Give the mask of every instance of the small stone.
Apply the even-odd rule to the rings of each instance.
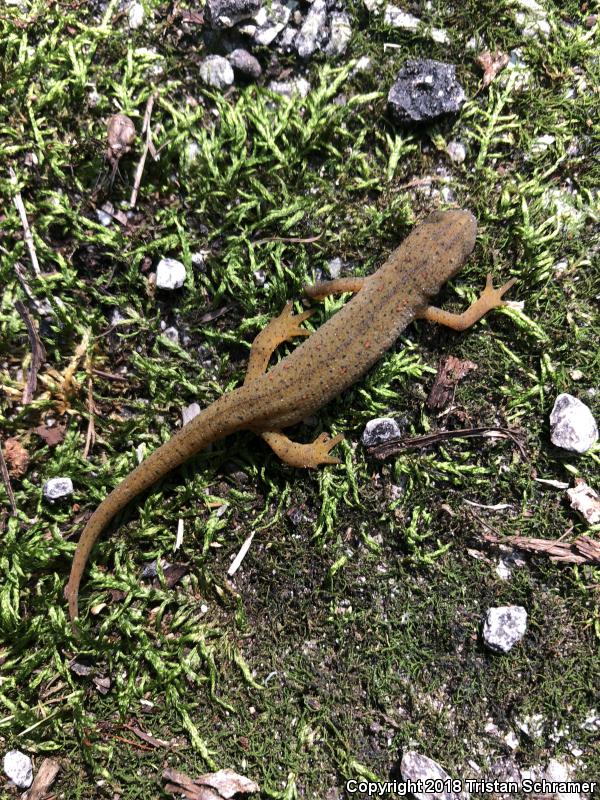
[[[277,45],[280,51],[286,53],[292,53],[294,49],[294,42],[297,35],[297,30],[290,26],[287,26],[279,37]]]
[[[205,256],[203,252],[199,251],[192,254],[191,257],[191,261],[193,266],[200,271],[205,271],[206,267]]]
[[[452,781],[450,776],[438,763],[428,757],[414,751],[410,751],[403,754],[400,767],[401,775],[404,781],[423,787],[436,781],[440,781],[442,785],[449,785]],[[416,791],[411,795],[418,800],[459,800],[460,795],[449,791],[436,791],[435,794],[427,791]]]
[[[262,69],[259,61],[253,55],[243,48],[237,48],[230,53],[228,57],[229,62],[235,71],[246,77],[254,79],[259,78],[262,73]]]
[[[368,11],[372,13],[379,13],[383,5],[384,0],[363,0],[365,6]]]
[[[187,424],[199,414],[201,410],[199,404],[194,402],[187,406],[182,408],[182,424],[185,425]]]
[[[527,625],[527,612],[523,607],[515,606],[502,606],[488,609],[483,628],[483,640],[487,647],[494,652],[501,653],[508,653],[516,643],[522,639],[526,631]]]
[[[112,204],[107,202],[101,207],[103,208],[96,209],[96,215],[100,224],[105,227],[109,227],[113,222],[113,216],[111,212],[114,210]]]
[[[53,502],[60,500],[73,494],[73,484],[71,478],[61,478],[59,477],[50,479],[44,483],[42,490],[43,495],[46,500]]]
[[[466,150],[465,146],[460,141],[453,140],[448,143],[446,150],[451,160],[455,163],[459,164],[464,162],[466,157]]]
[[[565,763],[551,757],[546,768],[544,777],[548,782],[556,785],[567,784],[571,781],[571,768]],[[572,791],[555,791],[553,794],[553,800],[580,800],[580,793],[574,790]]]
[[[218,55],[209,55],[201,62],[199,70],[200,77],[206,85],[219,89],[223,89],[233,84],[234,80],[234,75],[232,67],[227,59]]]
[[[450,45],[450,39],[448,34],[445,30],[436,28],[432,28],[430,31],[430,36],[433,41],[440,44]]]
[[[346,12],[333,11],[330,16],[330,35],[329,40],[325,48],[325,53],[333,58],[344,54],[350,41],[352,34],[350,19]]]
[[[535,139],[531,146],[530,150],[532,154],[538,154],[546,151],[549,147],[555,143],[555,137],[549,134],[545,134]]]
[[[330,278],[335,279],[340,276],[343,264],[341,258],[337,257],[330,260],[327,264],[327,268]]]
[[[590,525],[595,525],[600,523],[600,498],[597,492],[591,487],[581,478],[577,478],[575,482],[575,487],[567,491],[571,507],[575,510],[579,512],[586,522]]]
[[[261,0],[207,0],[205,7],[205,12],[206,20],[212,29],[219,29],[228,28],[243,20],[252,18],[261,8]]]
[[[406,61],[388,95],[388,104],[392,114],[399,123],[430,121],[444,115],[459,111],[465,100],[464,90],[456,78],[455,66],[428,59],[414,60],[410,59]]]
[[[503,738],[506,745],[513,751],[517,749],[519,745],[519,740],[514,731],[509,731]]]
[[[314,0],[314,1],[295,40],[295,47],[300,57],[304,59],[308,58],[319,48],[320,44],[326,36],[327,30],[327,16],[325,0]]]
[[[33,772],[31,759],[25,754],[17,750],[10,750],[5,754],[3,764],[4,771],[8,778],[20,789],[26,789],[31,786],[33,779]]]
[[[515,12],[515,22],[521,27],[521,31],[524,36],[531,38],[541,36],[545,38],[550,35],[551,29],[547,19],[547,11],[535,0],[516,0],[516,4],[524,10]]]
[[[510,567],[505,560],[501,558],[498,561],[495,568],[495,573],[501,580],[508,581],[512,575]]]
[[[565,259],[564,259],[557,262],[553,267],[554,274],[558,277],[562,275],[565,271],[566,272],[569,266],[569,262]]]
[[[351,73],[352,76],[361,72],[365,72],[370,68],[371,64],[371,58],[367,56],[362,56],[364,57],[359,58],[354,67]]]
[[[197,142],[192,140],[187,143],[185,153],[185,157],[188,164],[192,164],[197,158],[200,152],[200,148]]]
[[[144,19],[144,8],[142,4],[138,2],[132,2],[128,9],[128,22],[130,29],[134,30],[139,28],[142,26]]]
[[[516,92],[521,92],[529,88],[532,81],[532,76],[531,71],[523,58],[523,53],[520,48],[516,48],[509,53],[509,60],[507,66],[498,77],[498,83],[501,88],[506,88],[510,79],[513,81],[513,87]]]
[[[595,709],[591,709],[589,714],[581,725],[580,727],[588,732],[593,733],[600,733],[600,713]]]
[[[253,37],[256,44],[267,46],[272,43],[281,31],[285,28],[289,21],[291,14],[290,8],[276,0],[273,1],[270,7],[262,7],[259,12],[255,15],[254,19],[256,26]]]
[[[277,81],[271,81],[268,86],[269,90],[286,97],[290,98],[295,94],[303,98],[307,96],[310,90],[310,85],[308,81],[302,78],[297,78],[290,81],[281,82]]]
[[[491,777],[501,782],[515,782],[517,785],[520,784],[521,774],[517,763],[513,756],[504,756],[494,761],[491,767]]]
[[[408,30],[415,33],[421,25],[421,20],[413,15],[393,5],[389,4],[385,7],[384,16],[384,23],[392,27]]]
[[[582,401],[567,393],[562,393],[557,397],[550,415],[550,422],[551,440],[553,444],[566,450],[581,454],[587,452],[596,442],[598,438],[598,429],[594,418],[589,408]]]
[[[532,740],[538,739],[542,739],[544,731],[545,720],[543,714],[532,714],[520,719],[515,717],[515,725]]]
[[[156,286],[161,289],[168,290],[180,289],[185,283],[186,274],[185,267],[182,262],[172,258],[163,258],[158,264],[156,270]]]
[[[401,437],[401,430],[396,421],[392,418],[377,418],[367,422],[361,438],[362,444],[366,447],[371,447]]]
[[[446,204],[450,204],[456,202],[456,195],[452,187],[448,186],[443,186],[440,190],[440,194],[443,200]]]
[[[165,337],[175,344],[179,344],[180,337],[178,329],[172,326],[166,328],[163,333]]]

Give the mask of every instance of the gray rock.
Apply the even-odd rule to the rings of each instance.
[[[219,89],[223,89],[233,84],[234,80],[234,75],[232,67],[227,59],[218,55],[210,55],[203,60],[200,65],[199,71],[202,81],[209,86]]]
[[[551,757],[546,767],[544,776],[547,782],[559,785],[561,784],[566,785],[572,780],[573,767],[568,763]],[[556,790],[553,796],[554,800],[580,800],[581,795],[573,787],[573,791],[564,791]]]
[[[407,30],[412,32],[416,32],[422,24],[420,19],[409,13],[404,11],[396,6],[389,4],[385,7],[384,14],[384,23],[390,26]]]
[[[527,612],[523,607],[515,606],[505,606],[488,609],[482,632],[484,642],[489,649],[498,653],[508,653],[516,643],[522,639],[526,631],[527,625]]]
[[[598,438],[598,428],[590,409],[577,398],[567,393],[562,393],[556,399],[550,417],[551,440],[554,445],[576,453],[584,453],[594,445]]]
[[[17,750],[10,750],[5,754],[3,764],[4,771],[8,778],[20,789],[26,789],[31,786],[33,779],[32,763],[30,758],[25,754]]]
[[[450,783],[452,779],[448,773],[436,762],[428,757],[413,751],[409,751],[403,754],[400,767],[400,771],[404,781],[409,781],[421,786],[433,781],[440,781],[447,785],[446,782]],[[452,800],[459,800],[460,795],[449,791],[431,792],[422,791],[412,793],[416,800]]]
[[[283,82],[277,81],[271,81],[268,86],[271,91],[289,98],[296,94],[303,98],[306,97],[310,90],[310,85],[308,81],[302,78],[297,78],[292,80]]]
[[[277,44],[280,51],[286,53],[292,53],[294,50],[294,43],[299,30],[291,26],[287,26],[279,37]]]
[[[199,414],[201,410],[199,404],[194,402],[189,405],[182,408],[182,425],[186,425]]]
[[[202,251],[198,251],[191,255],[191,259],[192,265],[198,269],[199,271],[204,272],[206,269],[205,255]]]
[[[184,263],[172,258],[164,258],[158,263],[156,271],[156,284],[157,288],[168,290],[172,290],[180,288],[184,285],[186,274]]]
[[[58,477],[50,479],[44,483],[42,490],[43,495],[45,499],[53,502],[60,500],[73,494],[73,484],[71,479],[67,477],[65,478]]]
[[[521,782],[521,774],[516,760],[511,756],[505,756],[497,759],[492,763],[490,771],[491,777],[501,782],[515,782],[518,786]]]
[[[370,447],[401,437],[401,432],[397,422],[391,418],[377,418],[369,421],[366,425],[361,438],[362,444],[366,447]]]
[[[351,38],[352,32],[349,15],[345,12],[333,11],[330,16],[330,35],[325,50],[326,54],[333,57],[339,56],[344,54],[347,48]]]
[[[451,140],[448,144],[446,148],[448,155],[453,162],[459,164],[464,162],[466,157],[466,149],[464,145],[459,141],[455,140]]]
[[[370,57],[366,56],[361,56],[363,57],[359,58],[351,72],[351,77],[359,73],[364,72],[370,69],[372,65],[372,61]]]
[[[175,344],[179,344],[180,339],[180,335],[178,330],[175,326],[171,326],[164,329],[163,334],[167,339]]]
[[[307,59],[319,48],[326,38],[328,33],[327,18],[327,13],[325,0],[314,0],[314,1],[295,40],[295,46],[298,53],[301,58]]]
[[[241,48],[237,48],[228,55],[228,60],[234,70],[246,77],[255,79],[259,78],[262,73],[262,69],[259,61],[250,53],[246,50]]]
[[[253,34],[253,39],[257,44],[265,46],[271,44],[278,35],[286,26],[290,20],[291,12],[290,7],[274,0],[269,8],[261,8],[254,18],[256,24],[256,28]]]
[[[465,100],[464,90],[456,78],[455,66],[428,59],[408,59],[399,72],[397,78],[388,95],[388,104],[393,117],[399,122],[424,122],[436,119],[443,115],[459,111]]]
[[[343,265],[341,258],[336,257],[327,262],[327,270],[329,274],[330,278],[335,279],[340,276]]]
[[[241,21],[252,17],[261,9],[261,0],[207,0],[205,7],[205,14],[206,20],[212,29],[217,29],[228,28]]]
[[[128,22],[130,29],[136,30],[142,26],[144,19],[144,6],[139,2],[132,2],[128,8]]]

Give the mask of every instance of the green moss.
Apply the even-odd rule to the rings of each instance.
[[[149,23],[130,33],[113,1],[97,19],[93,4],[8,6],[0,17],[0,55],[4,77],[0,105],[0,281],[1,437],[16,436],[30,454],[28,473],[13,484],[18,514],[0,516],[3,544],[0,559],[0,733],[10,747],[66,757],[56,790],[72,797],[155,796],[165,760],[192,775],[228,765],[258,780],[267,798],[323,797],[349,777],[387,778],[403,749],[419,749],[459,776],[472,758],[486,771],[506,745],[484,731],[488,717],[506,734],[527,714],[543,714],[543,737],[519,736],[518,761],[523,767],[568,755],[571,741],[583,749],[581,779],[600,775],[598,744],[581,726],[594,703],[600,619],[594,594],[598,569],[563,567],[532,557],[504,583],[494,571],[497,555],[481,542],[482,521],[504,535],[575,536],[587,530],[559,493],[536,482],[535,477],[598,482],[598,449],[578,458],[559,454],[549,443],[547,417],[557,392],[570,391],[586,400],[598,418],[599,326],[592,305],[600,290],[597,266],[598,180],[596,29],[587,29],[578,3],[548,3],[550,39],[523,38],[511,3],[436,2],[417,11],[427,26],[447,29],[451,45],[435,44],[428,34],[394,30],[353,1],[351,57],[371,56],[372,68],[357,74],[316,57],[310,65],[311,94],[289,101],[254,85],[217,96],[198,86],[199,31],[180,36],[166,6],[145,0]],[[185,404],[207,404],[241,382],[252,336],[337,255],[350,275],[371,273],[423,215],[443,203],[437,191],[444,186],[481,224],[474,258],[440,296],[446,308],[463,309],[492,271],[496,279],[519,278],[510,297],[525,304],[498,311],[463,335],[414,324],[373,371],[296,434],[301,438],[322,430],[346,432],[341,467],[306,473],[282,466],[259,440],[246,433],[216,444],[125,511],[95,549],[82,589],[82,639],[71,638],[62,592],[82,520],[136,463],[136,446],[157,447],[173,433]],[[458,117],[419,129],[399,132],[385,115],[386,91],[406,56],[439,58],[456,64],[469,99]],[[29,359],[29,340],[13,302],[28,299],[15,269],[17,262],[33,296],[53,311],[38,321],[50,368],[63,372],[88,336],[97,439],[87,460],[83,455],[89,416],[87,366],[78,361],[63,442],[49,447],[32,430],[57,412],[56,379],[43,368],[33,404],[18,404]],[[358,441],[368,418],[391,414],[414,436],[442,426],[512,424],[523,430],[527,461],[507,442],[458,440],[381,465],[368,461]],[[105,156],[105,118],[119,110],[131,116],[139,132],[150,93],[157,93],[151,122],[160,161],[147,160],[136,210],[128,226],[99,224],[94,210],[107,200],[126,212],[140,145],[122,160],[111,189]],[[478,642],[479,625],[487,607],[520,603],[529,610],[529,634],[509,656],[492,658]],[[440,418],[423,407],[439,358],[448,352],[479,365],[457,389],[453,412]],[[474,35],[489,49],[520,49],[530,88],[503,73],[484,91],[468,41]],[[151,291],[147,272],[163,255],[182,259],[188,276],[183,290],[167,295]],[[44,275],[33,276],[13,195],[21,190]],[[40,496],[44,480],[66,474],[74,480],[74,501],[50,507]],[[175,744],[171,750],[138,748],[129,722]],[[252,532],[254,541],[233,584],[226,576],[231,559]],[[163,561],[187,563],[189,574],[170,589]],[[464,165],[451,164],[444,147],[458,137],[468,148]],[[329,300],[310,322],[318,326],[344,302]],[[159,562],[155,581],[139,578],[144,564]],[[179,519],[185,527],[182,551],[172,554]],[[180,346],[162,335],[169,324],[179,328]],[[497,512],[469,507],[464,501],[509,507]],[[425,175],[444,178],[428,187],[411,185]],[[109,677],[109,695],[100,694],[93,679]],[[92,667],[90,675],[73,672],[71,660]],[[203,269],[191,259],[198,250],[206,255]],[[554,725],[569,732],[553,743]]]

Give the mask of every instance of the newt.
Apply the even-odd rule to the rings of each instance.
[[[281,431],[302,421],[363,376],[392,344],[412,320],[425,319],[463,332],[490,310],[503,305],[502,297],[515,281],[511,279],[499,289],[494,289],[490,274],[480,297],[462,314],[449,313],[430,304],[430,299],[461,269],[475,246],[477,223],[472,213],[461,209],[432,213],[408,235],[375,273],[364,277],[346,277],[305,287],[306,295],[316,300],[338,293],[353,293],[346,305],[313,333],[300,326],[315,311],[309,310],[294,315],[291,301],[252,342],[244,385],[219,397],[128,474],[99,505],[86,524],[76,548],[65,593],[72,621],[78,617],[78,593],[82,575],[92,548],[109,521],[135,497],[210,444],[244,428],[260,435],[285,464],[304,469],[341,462],[329,452],[345,437],[322,434],[309,444],[293,442]],[[270,357],[278,345],[298,337],[309,338],[267,372]]]

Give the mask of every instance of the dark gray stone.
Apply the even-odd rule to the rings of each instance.
[[[206,20],[211,28],[216,29],[228,28],[243,20],[253,17],[259,10],[261,6],[261,0],[207,0],[205,8],[205,14]]]
[[[388,95],[388,104],[393,117],[399,122],[426,122],[447,114],[459,111],[465,100],[465,92],[457,79],[454,66],[429,59],[410,60],[406,61]]]
[[[553,444],[566,450],[580,454],[584,453],[594,445],[598,438],[598,429],[594,418],[589,408],[577,398],[567,393],[561,393],[556,399],[550,417],[551,440]]]
[[[262,69],[259,61],[250,53],[246,49],[238,48],[228,55],[228,59],[234,70],[246,77],[254,79],[259,78],[262,73]]]
[[[527,611],[521,606],[502,606],[488,609],[482,631],[484,643],[493,652],[506,654],[522,639],[526,632],[527,626]]]
[[[67,477],[66,478],[58,477],[47,480],[43,485],[42,492],[45,499],[51,502],[63,499],[72,495],[73,493],[73,484],[71,478]]]
[[[327,22],[327,13],[325,0],[314,0],[296,37],[295,42],[295,46],[298,53],[301,58],[306,59],[313,55],[315,51],[321,48],[329,33]]]
[[[205,84],[211,87],[219,89],[224,89],[233,84],[234,80],[234,75],[232,67],[226,58],[218,55],[208,55],[200,64],[199,71],[200,77]]]
[[[401,438],[401,430],[396,421],[392,418],[377,418],[370,420],[366,425],[362,437],[362,442],[365,447],[370,447],[392,440]]]

